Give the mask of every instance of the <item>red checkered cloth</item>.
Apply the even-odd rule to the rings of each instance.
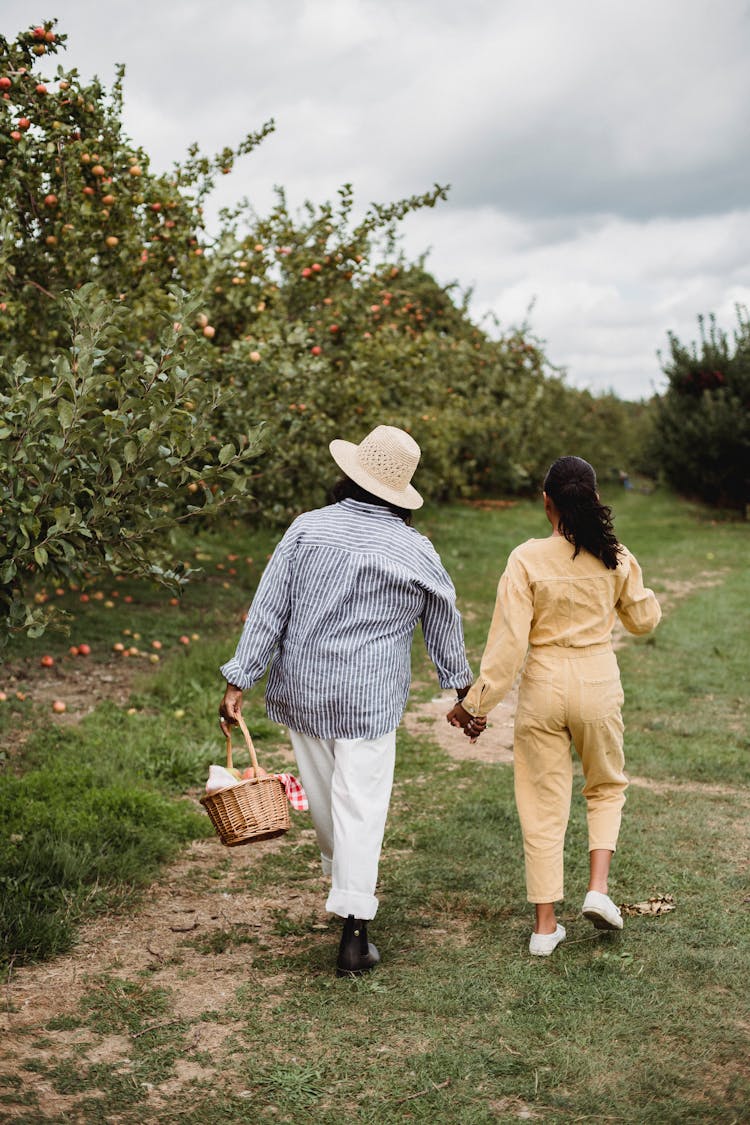
[[[286,795],[293,809],[297,811],[307,811],[309,807],[307,797],[303,787],[297,778],[293,775],[285,773],[275,775],[282,783],[285,789]]]

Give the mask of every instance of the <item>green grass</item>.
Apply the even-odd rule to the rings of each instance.
[[[622,935],[597,935],[578,914],[586,880],[586,825],[582,799],[574,799],[566,850],[565,944],[548,960],[531,960],[526,949],[530,927],[510,767],[451,761],[429,738],[400,731],[397,775],[381,870],[381,910],[371,928],[384,964],[361,982],[338,981],[331,973],[338,926],[322,930],[314,917],[287,909],[285,895],[317,889],[316,852],[300,816],[280,847],[247,865],[218,850],[215,867],[202,873],[208,894],[278,896],[265,930],[223,922],[185,937],[175,965],[211,985],[211,965],[234,966],[234,988],[223,1007],[177,1017],[179,984],[113,972],[82,983],[76,1011],[49,1021],[29,1035],[27,1069],[2,1079],[2,1103],[16,1121],[44,1121],[32,1078],[40,1074],[68,1103],[75,1120],[223,1125],[271,1121],[387,1124],[404,1121],[472,1125],[534,1116],[548,1122],[617,1120],[638,1123],[738,1122],[746,1119],[750,1095],[748,1044],[747,780],[747,524],[713,521],[705,510],[661,494],[615,494],[618,533],[641,560],[648,583],[670,597],[664,621],[653,638],[629,639],[619,654],[626,695],[626,756],[629,773],[657,784],[630,788],[611,888],[616,901],[639,901],[653,894],[673,894],[677,909],[661,918],[630,917]],[[40,728],[0,778],[0,812],[20,841],[4,845],[2,875],[25,886],[48,935],[20,952],[29,958],[56,952],[73,940],[78,918],[122,900],[190,837],[207,832],[206,823],[178,796],[202,780],[207,762],[217,755],[218,664],[233,645],[242,598],[211,575],[178,608],[155,602],[144,616],[153,628],[179,614],[174,636],[197,629],[204,640],[172,655],[133,690],[137,715],[107,703],[76,727]],[[539,504],[525,503],[492,513],[460,505],[419,515],[456,580],[474,666],[481,652],[498,578],[510,549],[526,536],[547,534]],[[127,1064],[108,1068],[65,1050],[65,1036],[86,1034],[95,1042],[113,1033],[128,1037]],[[179,1094],[147,1105],[148,1086],[176,1083],[181,1058],[205,1067],[201,1077],[183,1077]],[[102,646],[126,626],[122,610],[86,609],[101,629]],[[251,724],[273,762],[274,727],[262,721],[258,691],[251,698]],[[252,554],[249,538],[236,529],[215,550]],[[223,1044],[201,1051],[200,1028],[232,1029]],[[414,672],[419,682],[435,684],[420,645],[415,645]],[[33,1045],[62,1036],[59,1056],[35,1058]],[[14,894],[3,902],[11,922],[26,901]]]

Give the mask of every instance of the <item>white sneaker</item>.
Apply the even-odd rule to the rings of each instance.
[[[555,933],[545,934],[532,933],[529,944],[529,951],[532,955],[539,956],[549,956],[559,944],[565,940],[566,934],[565,928],[561,925],[557,924]]]
[[[602,930],[623,930],[623,920],[620,910],[606,894],[595,891],[587,891],[582,908],[583,916],[591,920],[596,928]]]

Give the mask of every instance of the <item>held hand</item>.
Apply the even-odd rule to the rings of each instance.
[[[472,743],[476,741],[484,730],[486,729],[487,721],[486,717],[473,716],[463,707],[461,703],[456,703],[446,717],[447,721],[453,726],[462,728],[465,735],[469,738]]]
[[[449,724],[455,727],[460,727],[464,728],[471,717],[469,714],[458,701],[447,714],[446,719]]]
[[[231,684],[228,684],[219,708],[219,718],[221,729],[226,738],[229,736],[229,727],[236,725],[241,714],[242,704],[242,691]]]

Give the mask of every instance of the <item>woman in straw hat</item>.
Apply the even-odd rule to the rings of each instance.
[[[367,922],[375,916],[378,864],[392,786],[397,728],[405,708],[410,682],[410,648],[418,621],[442,688],[455,688],[461,698],[472,682],[453,585],[430,541],[410,526],[411,513],[424,503],[410,481],[420,459],[420,447],[403,429],[379,425],[358,444],[338,439],[330,443],[331,456],[345,475],[334,488],[332,505],[299,515],[282,538],[263,573],[234,657],[221,667],[228,684],[219,710],[222,729],[238,720],[244,692],[260,679],[270,661],[265,701],[269,718],[288,727],[320,847],[323,870],[332,878],[326,908],[345,919],[337,960],[337,975],[362,974],[379,962],[378,952],[367,938]]]

